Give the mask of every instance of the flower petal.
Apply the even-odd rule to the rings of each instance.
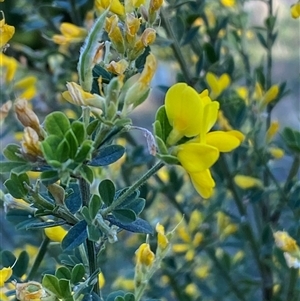
[[[234,178],[234,183],[235,181],[236,185],[243,189],[249,189],[255,187],[263,187],[263,184],[261,180],[250,176],[240,175],[236,175]]]
[[[241,133],[237,131],[230,131],[226,132],[222,131],[213,131],[215,132],[211,132],[206,135],[206,143],[216,148],[221,152],[229,152],[233,150],[239,146],[241,142],[242,137],[236,137],[239,135],[235,132]]]
[[[203,118],[203,122],[202,126],[205,133],[209,132],[209,131],[213,126],[216,122],[218,117],[219,104],[217,101],[213,101],[205,106],[204,109]]]
[[[202,110],[202,106],[199,95],[195,90],[184,83],[177,83],[170,88],[167,92],[165,101],[166,113],[170,124],[174,127],[176,131],[180,132],[182,136],[192,137],[198,135],[200,130],[199,122],[201,122]]]
[[[178,160],[179,160],[185,170],[189,173],[201,172],[212,166],[217,160],[219,156],[219,152],[217,148],[212,146],[198,143],[187,143],[185,144],[179,145],[177,155]]]
[[[194,187],[196,190],[200,195],[201,196],[206,199],[212,196],[213,192],[213,188],[215,187],[215,183],[213,179],[209,170],[209,169],[203,170],[205,171],[194,173],[190,173],[190,177]]]

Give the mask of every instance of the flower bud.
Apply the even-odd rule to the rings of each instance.
[[[169,243],[169,241],[165,234],[165,230],[163,226],[162,225],[158,223],[156,226],[157,236],[158,248],[162,250],[164,250],[168,247]]]
[[[300,251],[299,247],[296,242],[287,232],[283,231],[278,231],[273,234],[275,241],[276,246],[282,250],[283,251],[290,253],[290,254],[299,253]]]
[[[40,148],[40,144],[39,137],[37,133],[34,129],[30,127],[25,127],[24,130],[23,139],[21,143],[22,147],[22,152],[26,155],[28,155],[34,159],[39,156],[42,156],[42,152]]]
[[[155,255],[151,250],[149,244],[145,243],[142,243],[136,252],[135,254],[136,254],[137,265],[142,265],[148,267],[150,267],[153,263],[155,259]]]
[[[105,30],[106,30],[111,41],[116,50],[121,54],[123,54],[125,51],[124,39],[122,34],[121,30],[118,25],[118,17],[115,15],[110,16],[112,17],[106,18]]]
[[[104,102],[105,104],[105,99],[102,97],[96,94],[92,94],[83,90],[82,87],[74,82],[68,82],[66,86],[67,86],[68,91],[63,92],[62,95],[67,101],[73,104],[80,106],[89,106],[94,107],[99,109],[103,108]]]
[[[6,102],[0,107],[0,125],[2,124],[6,117],[7,117],[12,106],[12,101],[10,100]]]
[[[2,76],[5,78],[5,82],[7,83],[12,81],[16,72],[18,63],[16,59],[12,57],[9,57],[0,52],[0,67],[4,69],[4,70],[5,71],[1,70],[1,78]]]
[[[271,141],[274,137],[278,131],[279,130],[279,126],[280,126],[278,121],[272,121],[266,133],[266,139],[265,137],[266,143],[270,143]]]
[[[149,23],[152,24],[156,21],[158,15],[158,11],[162,5],[163,4],[163,0],[150,0],[149,8],[148,13]]]
[[[16,286],[16,296],[18,300],[23,301],[56,301],[57,299],[54,294],[53,294],[45,289],[40,283],[33,281],[29,281],[31,282],[23,283],[17,283]]]
[[[27,100],[23,99],[18,99],[15,103],[15,111],[18,119],[22,124],[25,127],[29,127],[33,129],[36,133],[40,134],[40,123],[38,118],[36,114],[28,107],[28,103]]]
[[[119,60],[121,61],[117,61],[119,62],[111,61],[106,67],[106,69],[112,73],[119,75],[122,75],[126,70],[128,66],[128,62],[124,59]]]
[[[132,47],[133,47],[136,39],[136,36],[140,27],[140,20],[137,18],[132,14],[128,14],[126,15],[125,30],[125,39],[128,45]]]

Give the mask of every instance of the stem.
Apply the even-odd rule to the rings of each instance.
[[[25,282],[30,280],[33,279],[37,271],[40,266],[41,262],[42,262],[45,255],[47,251],[50,240],[48,237],[45,237],[42,242],[40,246],[39,250],[32,267],[26,278]]]
[[[191,85],[193,84],[192,75],[191,77],[190,72],[185,60],[181,52],[180,46],[169,21],[168,17],[166,16],[163,8],[161,8],[160,14],[162,22],[162,26],[163,26],[168,36],[173,42],[171,45],[171,47],[178,62],[180,66],[184,76],[188,84]]]
[[[296,154],[295,153],[295,157],[293,162],[289,173],[285,184],[283,190],[286,193],[288,191],[289,187],[289,185],[291,181],[297,174],[300,167],[300,155]]]
[[[239,300],[245,301],[246,300],[244,295],[238,288],[238,287],[234,281],[226,270],[221,264],[215,254],[212,249],[206,249],[206,252],[217,268],[220,272],[220,273],[223,278],[227,283],[231,290]]]
[[[287,293],[286,300],[297,300],[296,298],[298,294],[295,290],[296,284],[297,284],[298,276],[298,269],[294,268],[291,268],[290,271],[288,287]]]
[[[73,23],[77,25],[80,25],[80,18],[78,12],[79,11],[77,7],[76,6],[76,2],[77,1],[73,0],[68,1],[70,2],[71,9],[70,12],[71,10],[71,15]]]
[[[112,212],[115,208],[122,204],[126,199],[128,197],[133,193],[141,186],[154,174],[161,168],[165,165],[162,161],[160,161],[150,169],[138,180],[127,190],[119,197],[108,207],[102,210],[101,213],[102,216],[105,216]]]
[[[97,264],[95,248],[95,243],[93,242],[88,239],[86,240],[87,252],[88,257],[89,271],[90,275],[92,275],[97,269]],[[79,185],[83,203],[83,206],[87,206],[88,207],[90,199],[90,190],[89,185],[83,178],[79,178]],[[97,281],[93,287],[93,291],[99,296],[100,296],[100,292],[99,283],[98,277],[97,276]]]

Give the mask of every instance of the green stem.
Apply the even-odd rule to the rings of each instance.
[[[38,253],[32,266],[31,269],[28,274],[25,281],[28,281],[34,279],[34,277],[47,251],[50,240],[48,237],[45,237],[42,242],[39,249]]]
[[[165,14],[164,9],[161,8],[160,15],[162,21],[162,25],[164,28],[168,36],[172,41],[171,47],[178,62],[180,66],[184,76],[188,84],[191,85],[193,84],[192,76],[190,75],[190,71],[182,54],[179,43],[175,35],[171,25],[168,18]]]
[[[108,207],[102,210],[101,213],[102,216],[105,216],[110,213],[117,207],[123,203],[126,199],[128,197],[132,194],[141,186],[153,175],[161,168],[164,166],[164,162],[160,161],[150,169],[138,180],[127,190],[122,194]]]
[[[89,266],[89,272],[91,276],[97,269],[97,262],[96,258],[95,243],[87,238],[86,242],[87,250],[87,254]],[[87,206],[88,207],[90,199],[90,188],[88,183],[82,178],[80,178],[79,181],[79,186],[82,198],[82,200],[83,206]],[[98,277],[97,276],[97,281],[93,287],[93,291],[99,296],[100,296],[100,290]]]
[[[299,275],[298,269],[294,268],[291,268],[290,271],[288,287],[287,291],[287,295],[285,300],[297,300],[296,297],[299,297],[298,294],[295,289],[297,283],[298,277],[298,273]]]
[[[283,190],[286,194],[287,191],[288,193],[289,185],[291,181],[297,174],[299,170],[300,166],[300,155],[296,154],[295,153],[295,157],[292,164],[290,171],[286,180],[286,182],[284,186]]]
[[[238,289],[238,287],[226,270],[219,261],[214,252],[212,249],[206,249],[206,252],[210,258],[213,262],[215,267],[219,270],[221,275],[223,278],[227,283],[231,290],[239,300],[246,301],[244,294]]]

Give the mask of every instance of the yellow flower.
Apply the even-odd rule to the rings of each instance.
[[[290,10],[292,18],[296,19],[300,17],[300,2],[295,3],[294,5],[292,5]]]
[[[132,279],[128,279],[121,276],[120,276],[113,282],[112,287],[112,288],[117,289],[122,289],[128,291],[133,291],[135,286],[134,284],[134,280]]]
[[[70,43],[77,43],[83,41],[84,39],[87,35],[87,31],[85,28],[79,27],[71,23],[65,22],[63,22],[60,26],[61,35],[56,35],[58,34],[53,35],[52,40],[57,44],[63,45],[67,45]]]
[[[137,265],[143,265],[147,267],[151,266],[153,263],[155,259],[155,254],[152,252],[148,243],[145,243],[141,244],[137,251],[135,253],[136,255]]]
[[[186,253],[185,256],[186,260],[190,261],[194,259],[196,250],[204,240],[204,236],[203,233],[199,232],[199,227],[203,221],[203,217],[200,211],[194,210],[191,215],[188,224],[179,224],[176,230],[176,236],[180,238],[184,242],[178,243],[173,244],[172,248],[175,253]]]
[[[54,226],[56,227],[52,227],[46,228],[44,229],[45,235],[52,241],[61,243],[63,239],[67,233],[67,232],[63,227],[59,226]]]
[[[249,92],[247,88],[248,87],[240,86],[242,87],[238,87],[236,90],[237,93],[240,98],[244,100],[246,105],[250,104],[249,103]]]
[[[210,94],[212,99],[214,99],[216,98],[230,85],[231,81],[231,80],[228,74],[223,74],[219,77],[210,72],[209,71],[206,75],[206,80],[208,85],[209,85],[211,92]]]
[[[220,0],[221,4],[226,7],[233,7],[235,4],[235,0]]]
[[[125,48],[123,35],[120,28],[118,23],[119,21],[119,19],[117,15],[112,15],[111,17],[107,18],[106,17],[105,30],[106,30],[111,41],[116,50],[121,54],[122,54],[125,52]]]
[[[269,90],[265,93],[264,97],[263,97],[261,105],[264,107],[277,98],[279,91],[279,86],[277,85],[272,85]]]
[[[32,99],[36,94],[36,86],[35,86],[37,79],[35,76],[29,76],[25,77],[14,84],[14,89],[19,90],[20,90],[23,92],[19,95],[17,96],[20,98],[24,98],[28,100]]]
[[[262,181],[256,178],[250,176],[240,175],[236,175],[234,178],[234,183],[235,181],[236,185],[243,189],[248,189],[252,188],[257,187],[263,188],[263,184]]]
[[[131,13],[133,12],[135,8],[139,8],[141,5],[145,4],[146,0],[126,0],[124,1],[125,9],[126,13],[129,14],[127,13]]]
[[[9,57],[0,52],[0,66],[3,71],[4,68],[4,73],[2,70],[1,75],[2,77],[4,74],[5,82],[7,83],[12,81],[14,77],[15,73],[17,69],[18,64],[17,60],[11,57]]]
[[[217,214],[217,220],[218,232],[220,236],[220,239],[223,239],[232,234],[236,232],[238,228],[237,229],[237,225],[231,222],[229,217],[224,213],[222,211],[218,211]]]
[[[225,130],[225,131],[232,130],[232,128],[228,120],[224,115],[223,111],[219,110],[218,115],[218,122],[220,129]]]
[[[215,184],[211,176],[209,169],[217,160],[220,152],[229,152],[238,147],[244,138],[243,134],[238,131],[227,131],[229,132],[217,131],[208,133],[216,122],[218,117],[219,103],[210,99],[206,90],[199,94],[192,88],[183,83],[178,83],[171,87],[166,94],[165,105],[166,112],[169,122],[172,127],[172,130],[167,139],[167,145],[173,145],[177,142],[184,136],[191,138],[195,138],[183,144],[177,146],[174,151],[183,168],[187,171],[197,192],[204,198],[208,198],[212,195]]]
[[[109,9],[111,12],[116,14],[122,16],[125,14],[125,9],[124,7],[119,0],[95,0],[95,8],[101,12],[109,7]]]
[[[201,263],[199,267],[195,268],[195,271],[194,269],[195,274],[199,279],[203,279],[207,278],[208,274],[209,276],[210,266],[207,264]]]
[[[96,94],[92,94],[83,90],[82,87],[74,82],[68,82],[66,86],[67,86],[68,91],[63,92],[62,95],[67,101],[73,104],[80,106],[89,106],[94,107],[99,109],[103,108],[103,107],[105,103],[105,99],[100,96]]]
[[[5,19],[3,11],[1,11],[2,16],[2,20],[0,20],[0,49],[4,47],[10,39],[11,39],[15,32],[15,27],[13,26],[11,26],[5,23]]]
[[[278,231],[273,234],[275,241],[276,246],[281,249],[281,250],[289,253],[293,255],[297,253],[299,257],[300,249],[296,242],[287,232],[283,231]]]
[[[12,276],[12,268],[10,267],[5,267],[0,270],[0,287],[3,287],[5,282]]]
[[[127,43],[131,46],[133,46],[136,39],[136,36],[140,27],[140,20],[132,14],[126,14],[125,27],[125,39]]]

